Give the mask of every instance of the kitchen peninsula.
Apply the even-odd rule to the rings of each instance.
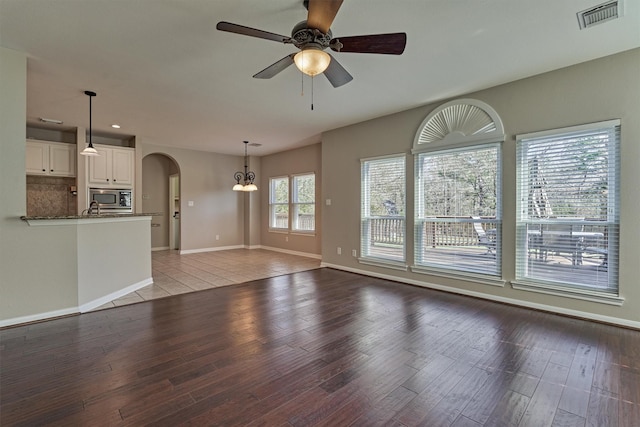
[[[127,214],[76,215],[66,216],[22,216],[20,219],[28,223],[34,233],[43,228],[55,228],[67,233],[75,234],[75,246],[68,255],[77,267],[77,307],[69,307],[66,314],[89,311],[119,297],[153,283],[151,272],[151,218],[156,213],[134,213]]]

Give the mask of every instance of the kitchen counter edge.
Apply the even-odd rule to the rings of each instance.
[[[89,215],[48,216],[21,216],[20,219],[27,222],[30,225],[47,225],[78,224],[98,222],[143,220],[149,217],[162,215],[162,213],[133,213],[131,214],[111,214]]]

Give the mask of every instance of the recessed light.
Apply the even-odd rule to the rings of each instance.
[[[112,124],[111,127],[117,129],[119,129],[121,126],[117,124]]]

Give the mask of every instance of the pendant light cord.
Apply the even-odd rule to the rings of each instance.
[[[313,105],[314,99],[314,89],[313,91],[314,86],[313,84],[314,80],[314,76],[311,76],[311,109],[313,112],[314,108],[314,103]]]

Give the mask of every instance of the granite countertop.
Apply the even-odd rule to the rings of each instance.
[[[159,216],[163,214],[161,213],[107,213],[98,215],[97,214],[87,215],[78,215],[56,216],[21,216],[20,219],[25,221],[40,220],[68,220],[89,219],[112,218],[142,217],[145,216]]]

